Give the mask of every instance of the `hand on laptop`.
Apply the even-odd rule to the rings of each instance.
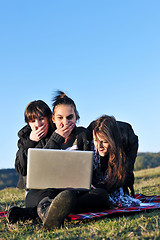
[[[70,136],[71,133],[75,126],[75,123],[69,123],[69,124],[65,126],[61,123],[59,127],[59,128],[56,129],[55,132],[60,135],[66,139]]]
[[[31,131],[30,136],[30,138],[32,141],[36,141],[37,142],[42,139],[42,138],[46,136],[48,129],[46,125],[47,124],[43,124],[41,127],[37,127],[36,129]]]

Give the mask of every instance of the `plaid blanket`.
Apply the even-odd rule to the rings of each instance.
[[[139,212],[154,209],[160,209],[160,195],[158,196],[146,196],[142,194],[137,194],[136,193],[135,198],[141,200],[142,203],[141,206],[120,208],[121,207],[117,208],[106,210],[99,212],[93,213],[93,212],[78,214],[72,214],[68,216],[70,220],[74,220],[89,219],[97,217],[101,217],[106,216],[113,214],[128,213]]]
[[[112,214],[127,213],[140,212],[148,210],[160,209],[160,195],[158,196],[146,196],[142,194],[137,194],[136,193],[135,198],[141,200],[142,203],[141,206],[135,207],[116,208],[94,213],[93,212],[78,214],[72,214],[68,215],[68,219],[73,221],[74,220],[91,219],[91,218],[107,216]],[[7,211],[3,211],[5,212],[0,212],[0,218],[2,217],[6,217],[7,213]]]

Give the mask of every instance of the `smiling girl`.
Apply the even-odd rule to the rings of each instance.
[[[110,206],[118,207],[119,206],[127,207],[132,206],[139,205],[140,201],[131,197],[122,190],[125,184],[126,178],[126,167],[127,169],[126,161],[126,157],[125,153],[123,149],[122,142],[119,130],[117,124],[116,119],[110,116],[104,115],[96,120],[93,131],[93,139],[94,145],[96,149],[96,157],[94,163],[94,170],[93,183],[94,187],[99,188],[105,189],[108,193],[108,202]]]

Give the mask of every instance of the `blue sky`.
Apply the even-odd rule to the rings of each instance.
[[[1,112],[0,125],[1,136],[0,141],[0,168],[13,168],[17,147],[17,133],[24,125],[24,109],[31,100],[43,99],[51,108],[53,92],[58,89],[66,92],[76,103],[80,116],[79,125],[87,126],[93,120],[104,114],[113,115],[118,120],[129,122],[139,137],[139,152],[156,152],[160,151],[160,58],[160,1],[137,0],[133,1],[125,0],[116,0],[112,1],[106,0],[97,1],[93,0],[62,0],[58,1],[52,0],[43,1],[39,0],[29,0],[25,1],[19,0],[6,0],[0,2],[0,86],[1,91],[0,98],[0,108]]]

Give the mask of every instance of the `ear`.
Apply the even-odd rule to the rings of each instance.
[[[76,111],[75,115],[76,113],[76,121],[80,119],[80,117],[78,111]]]
[[[55,123],[55,119],[53,114],[52,116],[52,120],[54,124]]]

